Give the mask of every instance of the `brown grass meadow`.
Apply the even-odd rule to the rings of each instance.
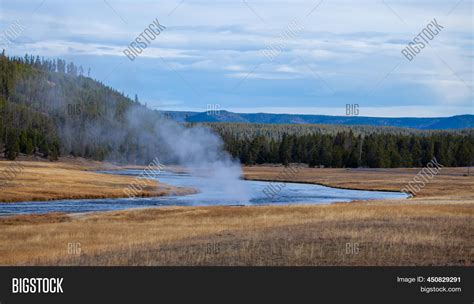
[[[422,191],[417,197],[406,200],[365,201],[319,205],[239,207],[167,207],[85,214],[58,214],[0,217],[0,265],[211,265],[395,265],[472,265],[474,261],[474,176],[465,176],[466,168],[444,168]],[[381,190],[397,190],[417,173],[418,169],[381,169],[375,170],[351,169],[302,169],[293,178],[297,181],[347,188]],[[276,180],[283,169],[279,167],[258,166],[244,168],[246,178],[253,179]],[[55,179],[58,171],[72,165],[59,162],[37,167],[36,177],[29,177],[33,183],[39,177],[43,184],[49,184],[48,178]],[[84,173],[93,165],[75,165],[75,169]],[[125,181],[111,176],[108,180],[112,184]],[[22,187],[29,187],[26,173],[22,180]],[[56,172],[51,178],[47,172]],[[71,251],[71,245],[80,250]]]
[[[0,188],[0,202],[31,201],[44,201],[62,199],[92,199],[125,197],[124,189],[134,181],[134,177],[89,172],[93,170],[106,169],[112,170],[120,168],[111,164],[82,160],[84,159],[65,159],[60,162],[21,161],[16,163],[8,161],[0,161],[0,173],[6,171],[8,167],[15,166],[15,174],[14,178],[9,179],[5,185]],[[144,197],[159,196],[173,194],[181,194],[193,192],[191,189],[185,189],[157,183],[149,180],[143,180],[148,185],[138,194]],[[0,179],[4,178],[4,175],[0,175]]]

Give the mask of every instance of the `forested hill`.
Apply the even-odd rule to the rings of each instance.
[[[178,120],[179,112],[172,114],[150,110],[140,103],[136,95],[133,100],[114,89],[85,75],[84,69],[64,60],[45,60],[35,56],[9,57],[0,53],[0,156],[13,160],[20,154],[37,156],[55,160],[61,155],[68,155],[133,164],[146,164],[158,157],[165,163],[175,162],[177,158],[173,147],[165,145],[168,131],[185,130],[182,126],[172,124],[167,118]],[[442,131],[431,131],[390,127],[333,125],[273,124],[197,123],[220,135],[223,141],[223,147],[234,157],[247,164],[300,162],[315,166],[321,165],[333,167],[407,167],[424,165],[434,156],[445,166],[467,166],[474,162],[474,129]],[[183,124],[186,129],[196,124],[188,122]],[[184,114],[181,119],[189,118],[192,113]]]
[[[271,124],[326,124],[384,126],[421,129],[422,130],[442,130],[451,129],[474,128],[474,115],[461,115],[449,117],[427,118],[392,118],[374,117],[352,116],[303,115],[301,114],[280,114],[258,113],[246,114],[223,111],[215,111],[211,113],[205,112],[201,113],[195,112],[163,111],[168,116],[178,121],[195,122],[221,122],[244,123]]]
[[[95,80],[84,75],[84,69],[60,59],[56,60],[45,60],[35,56],[9,57],[2,53],[0,57],[0,150],[8,159],[15,159],[19,153],[55,159],[60,155],[70,155],[103,160],[107,158],[123,162],[145,162],[154,158],[150,143],[150,149],[142,147],[144,145],[137,133],[141,128],[133,127],[131,122],[126,116],[132,108],[145,111],[159,118],[159,114],[147,109],[139,103],[136,97],[132,100],[121,93]]]

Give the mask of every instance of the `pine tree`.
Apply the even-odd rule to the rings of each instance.
[[[321,140],[321,143],[319,151],[319,159],[322,165],[326,166],[324,167],[328,167],[331,165],[332,161],[332,145],[331,141],[327,136],[323,136]]]
[[[319,158],[319,152],[317,148],[318,147],[314,145],[311,149],[310,153],[309,166],[309,167],[314,168],[317,164],[318,166],[319,161],[318,156]]]
[[[422,156],[423,158],[422,152],[422,148],[419,139],[418,139],[413,136],[411,140],[411,153],[413,161],[413,166],[417,167],[421,167],[423,165],[422,162]]]
[[[474,155],[472,149],[472,148],[468,143],[468,141],[464,139],[459,144],[458,148],[456,152],[456,166],[470,166],[473,162]]]
[[[360,148],[360,142],[358,145],[354,146],[350,153],[346,163],[346,166],[352,168],[356,168],[360,166],[359,160]]]
[[[7,136],[7,140],[5,144],[5,156],[10,160],[15,160],[19,153],[20,149],[20,147],[18,137],[14,131],[10,129]]]
[[[425,166],[433,159],[434,155],[434,146],[433,141],[425,139],[423,145],[422,161],[422,165]]]
[[[282,139],[279,150],[280,161],[284,166],[288,166],[291,160],[291,147],[289,142],[289,138],[286,133],[284,133]]]

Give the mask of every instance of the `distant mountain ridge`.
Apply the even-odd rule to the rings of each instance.
[[[174,120],[182,122],[221,122],[244,123],[279,124],[328,124],[351,125],[390,126],[394,127],[411,128],[423,130],[438,130],[455,129],[474,128],[474,115],[467,114],[448,117],[418,118],[406,117],[396,118],[349,116],[308,115],[302,114],[281,114],[259,113],[235,113],[222,110],[217,113],[178,111],[160,111],[166,116]]]

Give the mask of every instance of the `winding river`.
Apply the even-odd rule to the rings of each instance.
[[[42,202],[32,202],[0,203],[0,215],[37,214],[56,212],[76,213],[106,211],[159,206],[199,206],[222,205],[280,205],[303,204],[327,204],[335,202],[348,202],[356,200],[403,199],[407,197],[405,193],[338,189],[318,185],[295,183],[286,183],[280,192],[272,198],[267,197],[263,191],[270,182],[243,180],[248,190],[249,199],[244,201],[229,197],[222,190],[204,177],[198,177],[183,173],[177,173],[162,171],[158,178],[160,182],[171,185],[185,187],[190,187],[198,189],[199,193],[183,196],[169,196],[146,198],[125,198],[101,199],[61,200]],[[137,176],[141,174],[141,170],[124,170],[122,171],[101,171],[101,173],[117,174]]]

